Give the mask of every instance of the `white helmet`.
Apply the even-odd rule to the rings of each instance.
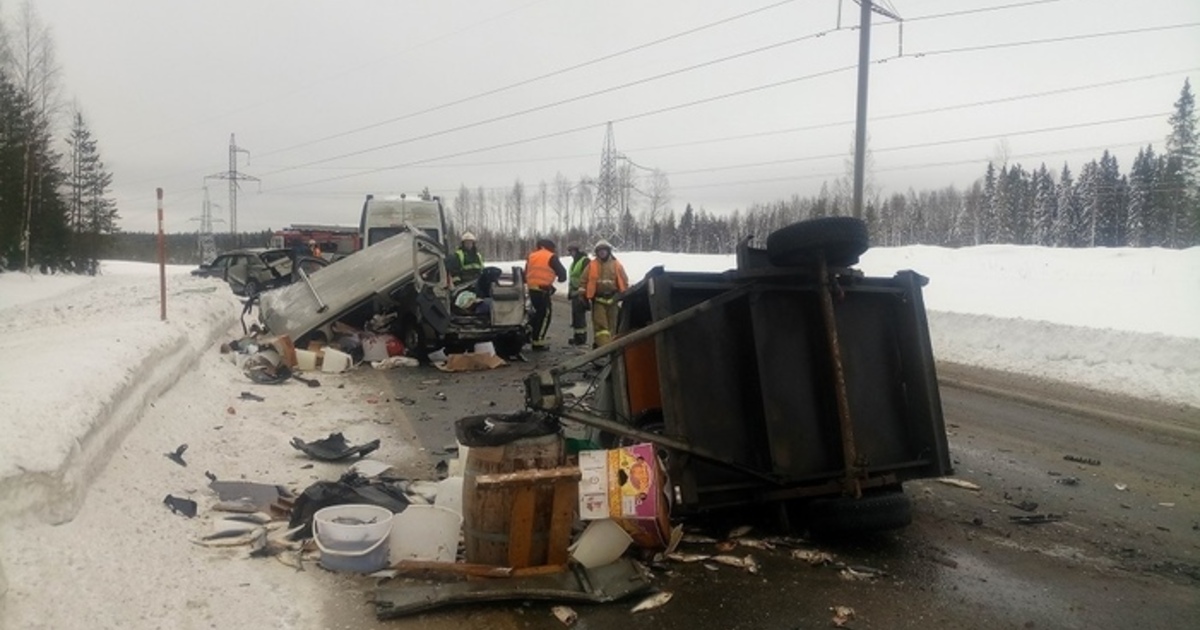
[[[476,241],[476,238],[474,234],[470,232],[465,232],[462,236],[460,240],[465,242],[466,241]]]
[[[608,249],[611,253],[613,249],[612,245],[605,239],[602,239],[596,243],[593,251],[597,252],[601,249]]]

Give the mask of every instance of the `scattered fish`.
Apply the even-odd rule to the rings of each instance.
[[[240,513],[222,517],[222,520],[243,523],[250,523],[258,525],[264,525],[272,521],[272,517],[264,512],[255,512],[253,513]]]
[[[694,534],[684,534],[681,540],[685,543],[692,544],[714,544],[720,541],[710,536]]]
[[[834,560],[834,556],[826,552],[814,550],[800,549],[796,549],[791,552],[792,557],[798,560],[804,561],[813,566],[831,564]]]
[[[735,528],[730,531],[727,537],[729,539],[736,539],[742,537],[746,535],[752,531],[753,527],[748,525],[744,525]]]
[[[948,485],[964,489],[975,491],[981,490],[981,486],[971,482],[955,478],[944,477],[938,479],[939,482]]]
[[[709,563],[710,562],[705,562],[702,566],[706,569],[710,571],[714,571],[714,572],[719,570],[719,566]]]
[[[259,507],[254,501],[247,499],[237,499],[235,500],[219,501],[213,505],[213,510],[237,513],[243,513],[247,514],[259,512]]]
[[[740,538],[736,540],[738,544],[746,547],[769,551],[775,549],[775,545],[769,541],[764,539],[744,538]]]
[[[738,543],[732,540],[719,541],[721,542],[716,543],[715,547],[717,551],[721,553],[725,553],[731,551],[736,548]]]
[[[208,547],[233,547],[247,545],[253,543],[266,533],[264,528],[257,528],[246,532],[224,532],[210,535],[200,539],[190,541],[195,544]]]
[[[552,613],[560,622],[569,627],[573,625],[578,619],[578,615],[574,610],[569,607],[560,605],[551,608]]]
[[[853,608],[842,606],[835,606],[830,608],[830,611],[833,612],[832,622],[835,627],[845,627],[848,622],[855,619],[855,612]]]
[[[874,573],[860,571],[847,567],[839,571],[839,577],[844,580],[849,581],[872,581],[878,576]]]
[[[635,613],[652,610],[661,607],[670,601],[673,596],[673,592],[663,591],[645,598],[632,608],[630,612]]]
[[[274,556],[280,563],[299,571],[304,571],[303,560],[303,550],[299,550],[294,553],[281,553]]]
[[[773,545],[791,548],[796,548],[811,546],[811,542],[803,538],[786,536],[774,536],[763,539]]]
[[[692,563],[710,559],[712,556],[708,554],[696,554],[676,552],[674,553],[664,555],[669,560],[686,563]]]
[[[739,557],[726,555],[719,555],[708,558],[713,562],[724,565],[743,569],[752,574],[757,574],[759,571],[759,565],[752,556]]]
[[[399,571],[394,569],[382,569],[384,570],[377,571],[368,575],[368,577],[379,579],[393,579],[399,575]]]
[[[188,444],[184,443],[179,446],[172,452],[164,453],[164,456],[176,463],[187,468],[187,464],[183,457],[184,452],[188,449]]]

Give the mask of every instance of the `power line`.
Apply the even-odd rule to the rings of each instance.
[[[948,12],[937,14],[932,14],[903,19],[904,22],[908,23],[934,19],[956,17],[973,14],[1020,8],[1031,6],[1059,2],[1062,0],[1030,0],[1030,1],[1001,5]],[[891,20],[887,22],[881,22],[878,24],[890,24]]]
[[[778,2],[676,33],[648,42],[634,46],[500,87],[482,92],[417,111],[290,146],[266,152],[263,156],[272,155],[346,136],[444,109],[532,84],[546,79],[577,70],[677,39],[700,32],[794,2],[796,0],[785,0]]]
[[[544,104],[441,130],[313,161],[268,173],[267,176],[347,158],[437,137],[553,108],[612,92],[628,88],[725,62],[823,36],[833,31],[823,31],[798,37],[666,72]]]
[[[1041,128],[969,137],[927,142],[869,150],[873,153],[882,153],[979,141],[1052,132],[1128,122],[1168,116],[1171,112],[1157,112],[1157,113]],[[750,168],[845,157],[845,152],[829,154],[767,161],[678,171],[667,171],[671,176],[686,175],[744,168]]]
[[[918,58],[945,54],[984,51],[1022,46],[1064,42],[1107,37],[1140,34],[1200,26],[1200,21],[1180,24],[1157,26],[1089,34],[1058,37],[981,45],[921,52],[904,55]]]

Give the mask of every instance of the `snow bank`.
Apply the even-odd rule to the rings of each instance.
[[[172,268],[168,280],[168,322],[159,321],[157,268],[151,264],[124,263],[104,266],[104,273],[95,278],[6,274],[0,278],[0,295],[4,295],[0,327],[0,407],[6,411],[0,424],[6,438],[0,442],[0,519],[26,513],[53,523],[70,519],[92,476],[103,467],[143,411],[193,363],[198,355],[235,321],[240,305],[222,282],[189,277],[186,267]]]

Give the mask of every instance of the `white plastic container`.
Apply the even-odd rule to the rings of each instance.
[[[572,557],[586,568],[593,568],[608,565],[620,558],[632,541],[630,535],[619,525],[611,519],[591,521],[575,543],[570,548]]]
[[[489,342],[480,342],[475,344],[474,349],[474,354],[483,354],[489,356],[495,356],[495,348],[493,342],[487,341]]]
[[[323,349],[324,354],[321,368],[323,372],[334,373],[342,372],[350,368],[352,364],[352,359],[350,355],[334,349],[328,348]]]
[[[363,504],[349,504],[323,508],[315,513],[313,519],[314,540],[321,552],[320,562],[323,567],[335,571],[366,573],[377,571],[387,566],[390,552],[389,544],[395,516],[391,511],[378,506]]]
[[[435,502],[435,506],[443,507],[462,515],[463,491],[464,478],[461,476],[451,476],[439,482]]]
[[[295,352],[297,361],[297,368],[302,371],[315,371],[317,368],[317,353],[306,350],[297,349]]]
[[[390,539],[390,562],[395,563],[402,560],[420,560],[446,562],[452,562],[456,560],[463,518],[459,513],[445,507],[425,505],[409,505],[404,511],[394,515]]]
[[[431,352],[427,355],[428,360],[433,363],[442,363],[448,360],[447,355],[443,349],[439,349]]]

